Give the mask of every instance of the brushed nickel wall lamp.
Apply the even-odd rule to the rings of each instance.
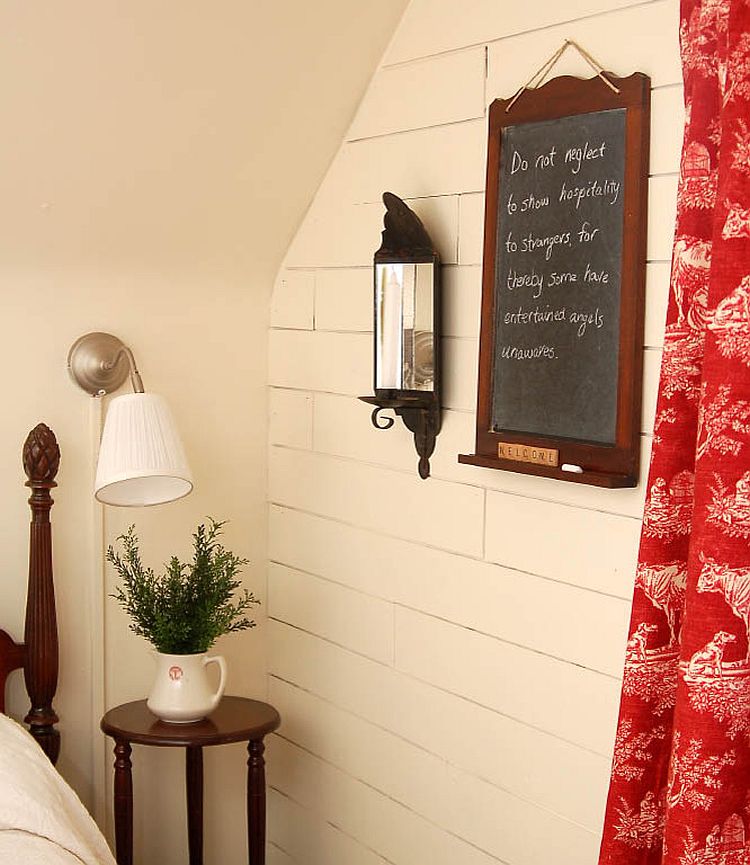
[[[73,381],[91,396],[98,397],[115,392],[129,376],[134,393],[117,396],[110,403],[102,435],[94,491],[96,499],[106,504],[121,506],[150,506],[176,500],[189,494],[193,488],[192,476],[179,435],[167,403],[160,395],[146,392],[131,349],[114,335],[94,331],[81,337],[72,346],[68,355],[68,369]]]
[[[438,253],[421,221],[401,199],[388,191],[382,196],[386,209],[381,245],[374,256],[374,396],[364,396],[359,399],[376,406],[371,415],[372,424],[379,429],[390,429],[395,422],[393,418],[378,418],[383,409],[392,409],[412,433],[419,458],[418,470],[421,478],[426,479],[430,473],[430,460],[441,425],[440,374],[440,265]]]

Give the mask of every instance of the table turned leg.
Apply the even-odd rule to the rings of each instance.
[[[188,833],[189,841],[189,865],[202,865],[203,861],[203,756],[201,747],[186,747],[186,778]]]
[[[114,748],[115,757],[114,770],[114,798],[116,857],[118,865],[132,865],[133,859],[133,803],[132,792],[131,749],[130,742],[123,740],[116,740]]]
[[[265,748],[262,740],[248,742],[247,818],[248,824],[248,859],[249,865],[264,865],[265,860],[266,789],[265,784],[265,763],[263,755]]]

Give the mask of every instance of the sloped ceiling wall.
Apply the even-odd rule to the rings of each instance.
[[[0,109],[4,130],[0,177],[4,200],[0,215],[0,248],[5,265],[138,264],[147,269],[228,271],[257,275],[273,271],[340,140],[403,9],[405,0],[353,3],[341,0],[263,2],[178,0],[76,0],[65,5],[4,0],[0,5],[3,45],[0,61]]]
[[[128,630],[128,621],[110,597],[115,579],[103,566],[103,550],[133,521],[142,540],[144,556],[157,569],[171,554],[188,555],[191,530],[208,514],[228,520],[227,546],[251,560],[243,579],[260,597],[265,595],[266,360],[268,295],[279,261],[337,148],[406,0],[355,3],[344,0],[70,0],[66,3],[0,0],[0,111],[3,133],[0,149],[0,362],[6,371],[0,441],[0,536],[3,540],[0,626],[19,639],[22,634],[28,546],[28,512],[19,452],[27,431],[43,420],[56,432],[63,453],[53,515],[55,572],[61,655],[57,708],[63,734],[60,769],[102,824],[111,812],[110,750],[98,728],[103,709],[147,694],[154,673],[147,645]],[[111,330],[134,350],[147,388],[168,398],[181,432],[197,483],[193,495],[169,506],[132,512],[94,506],[91,489],[102,406],[70,383],[64,362],[73,340],[90,330]],[[184,801],[181,791],[184,765],[178,752],[143,755],[136,771],[136,860],[169,865],[185,862]],[[207,757],[206,859],[231,865],[244,861],[244,756],[225,749]],[[229,692],[265,697],[265,603],[257,613],[258,629],[229,637],[216,648],[229,659]],[[8,711],[18,719],[29,708],[19,674],[9,687]]]

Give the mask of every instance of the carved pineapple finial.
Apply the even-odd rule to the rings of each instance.
[[[23,450],[23,464],[25,472],[29,480],[29,485],[36,483],[54,485],[60,462],[60,450],[55,435],[44,423],[40,423],[28,434]]]

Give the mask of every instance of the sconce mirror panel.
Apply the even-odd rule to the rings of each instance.
[[[433,391],[435,386],[434,329],[434,265],[430,263],[409,263],[392,262],[376,264],[376,389]]]

